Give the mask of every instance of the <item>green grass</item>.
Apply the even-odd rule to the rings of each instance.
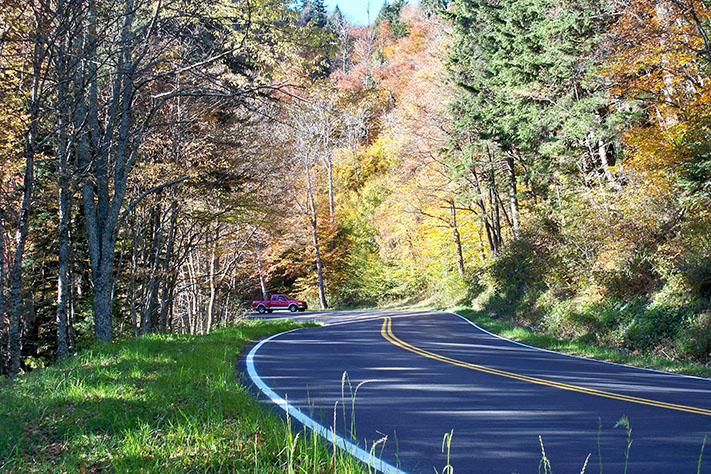
[[[0,380],[0,473],[265,473],[365,473],[367,469],[345,453],[334,452],[331,445],[306,433],[297,433],[272,411],[265,410],[240,380],[235,368],[238,356],[254,339],[301,326],[289,321],[245,321],[238,327],[219,330],[207,336],[157,335],[95,347],[52,367],[21,376],[14,381]]]
[[[463,306],[446,309],[463,316],[485,329],[491,332],[513,340],[537,347],[556,351],[571,354],[629,365],[704,377],[711,377],[711,368],[704,365],[676,361],[663,357],[656,357],[601,347],[586,341],[558,339],[549,335],[535,332],[525,328],[516,326],[508,322],[493,318],[483,311],[479,311]]]
[[[366,473],[368,468],[311,433],[297,432],[273,411],[264,408],[247,389],[235,369],[238,356],[252,341],[267,335],[303,326],[290,321],[244,321],[238,327],[219,330],[208,336],[156,335],[95,347],[52,367],[21,376],[13,382],[0,378],[0,469],[1,473],[285,473],[289,474]],[[580,341],[565,341],[517,327],[466,307],[450,308],[492,332],[534,346],[616,362],[711,377],[711,369],[658,358],[643,357],[602,348]]]

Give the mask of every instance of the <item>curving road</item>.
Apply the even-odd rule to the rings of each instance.
[[[711,380],[663,373],[580,358],[532,348],[492,335],[453,313],[416,311],[362,311],[271,315],[324,322],[323,326],[296,330],[271,337],[255,346],[242,363],[263,397],[286,406],[308,426],[328,436],[334,424],[334,405],[337,442],[363,459],[375,454],[381,458],[380,471],[396,473],[441,473],[448,460],[442,449],[443,434],[454,431],[450,449],[451,464],[457,473],[537,473],[541,456],[540,436],[554,472],[579,473],[590,454],[586,472],[623,473],[628,436],[623,427],[613,427],[622,416],[627,416],[632,430],[628,473],[696,473],[705,434],[711,432]],[[701,472],[711,472],[711,449],[707,449],[701,463]],[[358,386],[355,403],[351,395]],[[386,442],[372,445],[386,437]]]

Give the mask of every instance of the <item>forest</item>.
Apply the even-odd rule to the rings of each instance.
[[[322,0],[4,0],[0,15],[0,375],[13,376],[70,356],[86,345],[155,333],[205,334],[243,318],[252,299],[283,291],[321,308],[418,304],[441,307],[462,304],[535,331],[621,350],[707,364],[711,359],[711,5],[704,0],[431,0],[387,2],[367,26],[351,25],[338,8],[328,12]]]

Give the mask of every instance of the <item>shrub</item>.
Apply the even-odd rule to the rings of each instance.
[[[556,255],[557,243],[556,239],[558,228],[556,223],[549,219],[540,219],[524,231],[518,239],[510,243],[501,254],[492,263],[488,269],[488,274],[491,283],[501,301],[516,309],[521,305],[530,308],[535,302],[549,287],[546,277],[557,262]]]
[[[708,306],[711,299],[711,211],[706,210],[688,217],[681,221],[676,230],[675,235],[659,249],[655,264],[665,280],[665,287],[655,296],[655,300],[674,306],[699,304]]]
[[[636,307],[633,315],[626,326],[624,334],[624,346],[632,350],[651,350],[666,345],[671,345],[682,327],[686,311],[682,308],[661,307],[652,305],[641,305]]]
[[[591,193],[563,206],[552,214],[535,216],[525,224],[519,239],[509,243],[487,268],[487,281],[491,288],[477,299],[480,308],[496,317],[508,319],[559,338],[582,340],[633,351],[652,352],[704,360],[711,358],[711,236],[711,211],[680,212],[677,197],[670,193],[649,193],[646,189],[630,187],[625,192],[598,197]]]
[[[693,295],[699,298],[711,298],[711,257],[706,257],[687,266],[682,270],[689,287]]]
[[[709,362],[711,359],[711,311],[706,311],[686,321],[682,329],[676,337],[676,346],[680,356],[687,359],[694,359]]]

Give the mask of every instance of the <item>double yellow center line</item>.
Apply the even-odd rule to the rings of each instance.
[[[385,317],[381,330],[381,335],[392,344],[419,355],[425,357],[468,369],[530,383],[571,391],[638,404],[708,416],[711,416],[711,410],[701,408],[669,403],[610,392],[533,377],[500,370],[476,364],[469,363],[444,356],[416,347],[396,337],[392,331],[392,321],[391,317]]]

